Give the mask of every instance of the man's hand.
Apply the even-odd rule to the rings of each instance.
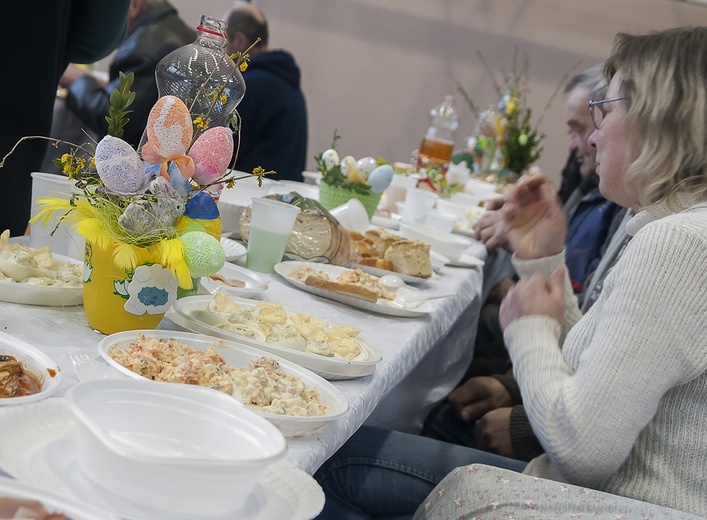
[[[503,407],[490,411],[477,420],[475,425],[474,434],[476,441],[476,447],[483,450],[501,455],[506,457],[515,458],[515,455],[512,444],[510,430],[510,419],[512,407]]]
[[[455,413],[462,421],[469,422],[480,418],[492,410],[513,405],[511,395],[502,383],[495,378],[482,376],[472,378],[449,394],[448,399]]]
[[[533,259],[545,257],[560,253],[564,245],[567,229],[566,217],[553,187],[548,179],[541,175],[522,177],[512,191],[508,194],[508,199],[501,210],[505,227],[504,232],[511,250],[521,259]]]
[[[546,315],[562,323],[565,309],[564,289],[565,267],[559,267],[554,271],[549,279],[542,274],[536,273],[529,278],[523,279],[510,289],[501,304],[499,318],[501,329],[505,330],[513,321],[527,315]]]
[[[505,233],[505,226],[503,213],[499,210],[488,211],[474,224],[474,230],[476,238],[483,243],[490,254],[495,254],[497,247],[509,249],[508,239]]]

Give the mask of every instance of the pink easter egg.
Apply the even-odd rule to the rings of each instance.
[[[172,159],[185,154],[193,136],[192,123],[188,108],[180,99],[174,96],[168,95],[160,98],[152,108],[148,117],[147,128],[148,139],[154,151],[164,158]]]
[[[96,145],[95,163],[98,174],[107,189],[111,192],[125,194],[135,193],[142,189],[145,181],[145,173],[144,166],[137,152],[126,142],[121,139],[107,135]]]
[[[215,127],[205,131],[204,133],[200,135],[190,149],[189,154],[195,162],[197,168],[197,172],[201,171],[215,173],[219,177],[224,174],[230,163],[232,158],[234,143],[232,133],[227,127]],[[200,183],[201,182],[195,173],[195,180]]]

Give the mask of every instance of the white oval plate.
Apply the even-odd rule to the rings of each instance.
[[[83,475],[78,465],[76,445],[76,427],[70,411],[62,399],[53,399],[33,405],[10,409],[0,425],[0,468],[21,482],[36,485],[60,495],[81,500],[111,512],[124,520],[193,520],[193,515],[186,516],[154,509],[149,510],[102,489]],[[286,460],[281,460],[268,468],[253,492],[240,509],[224,515],[203,517],[204,520],[307,520],[317,516],[324,506],[324,495],[321,488],[312,477]],[[76,514],[76,520],[114,520],[114,516],[107,514]]]
[[[98,343],[98,352],[109,365],[123,374],[140,380],[144,377],[122,366],[112,358],[108,352],[111,347],[125,348],[141,334],[147,337],[175,339],[203,352],[210,346],[230,365],[236,368],[247,365],[251,360],[265,355],[277,360],[281,365],[284,371],[301,379],[306,386],[318,388],[323,403],[331,413],[323,416],[309,417],[288,416],[254,411],[279,428],[286,437],[309,435],[321,431],[332,421],[342,416],[348,410],[348,402],[341,392],[330,383],[319,376],[300,366],[278,356],[263,352],[259,349],[247,346],[236,340],[232,341],[196,334],[165,330],[137,330],[117,333],[107,336]]]
[[[305,262],[289,261],[279,263],[274,266],[275,271],[291,284],[304,291],[361,309],[391,316],[402,317],[420,317],[432,312],[433,306],[426,302],[413,309],[407,309],[396,306],[390,301],[387,305],[385,300],[381,298],[376,303],[353,296],[307,285],[290,277],[290,272],[301,265],[311,265],[327,274],[332,278],[336,278],[341,272],[349,270],[348,268],[326,264],[312,264]]]
[[[60,367],[44,353],[27,343],[8,334],[0,332],[0,354],[10,355],[16,358],[31,373],[40,380],[43,389],[37,393],[25,396],[5,398],[0,398],[0,405],[16,405],[30,403],[50,396],[57,391],[61,383],[62,376]]]
[[[394,271],[377,268],[373,266],[364,265],[353,263],[349,263],[344,266],[353,269],[359,269],[370,274],[380,277],[387,275],[396,275],[405,282],[409,284],[421,283],[429,280],[432,277],[426,278],[399,273]]]
[[[208,296],[193,296],[177,300],[173,308],[174,312],[167,316],[180,326],[192,331],[233,341],[237,343],[248,345],[286,359],[314,372],[327,379],[348,379],[367,375],[373,372],[377,363],[382,359],[381,352],[372,345],[359,337],[355,338],[367,354],[367,361],[351,361],[323,356],[282,346],[250,339],[221,329],[194,318],[190,313],[195,310],[205,311],[212,298]],[[257,305],[257,301],[238,298],[231,298],[240,306],[251,307]],[[287,314],[294,314],[298,312],[285,308]]]
[[[240,288],[236,287],[232,287],[220,281],[206,276],[201,278],[200,283],[201,287],[209,294],[215,294],[218,290],[230,296],[235,296],[245,298],[250,298],[266,290],[268,285],[268,280],[261,276],[246,268],[229,263],[225,263],[221,270],[218,272],[223,278],[244,281],[245,287]]]
[[[65,306],[82,305],[83,301],[83,285],[74,287],[39,286],[5,280],[0,280],[0,301],[29,305],[48,306]],[[69,262],[79,265],[83,265],[80,261],[72,258],[56,254],[52,254],[54,259],[61,262]]]

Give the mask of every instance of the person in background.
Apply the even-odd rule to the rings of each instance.
[[[0,45],[3,50],[3,66],[6,71],[31,71],[19,79],[10,79],[0,82],[0,98],[3,108],[3,123],[0,127],[0,160],[7,155],[21,138],[27,136],[48,136],[51,129],[54,102],[60,76],[70,62],[91,63],[108,55],[124,38],[129,0],[53,0],[49,2],[30,0],[17,1],[7,0],[0,2]],[[6,159],[0,173],[3,188],[0,192],[0,231],[9,229],[12,236],[25,234],[30,215],[32,172],[40,168],[48,142],[39,138],[22,142],[13,154]]]
[[[682,27],[640,36],[618,34],[604,69],[609,85],[605,97],[589,104],[594,128],[588,142],[597,149],[597,170],[603,195],[636,213],[626,225],[631,241],[604,281],[604,287],[591,309],[583,317],[564,265],[565,217],[552,184],[541,175],[521,178],[503,209],[506,234],[514,252],[513,262],[522,279],[507,295],[501,307],[501,324],[528,417],[545,452],[523,468],[524,473],[652,503],[701,516],[707,516],[707,369],[707,340],[703,332],[707,311],[704,289],[707,285],[707,27]],[[323,518],[367,518],[371,515],[412,515],[443,476],[456,467],[476,462],[482,452],[421,437],[364,427],[315,474],[327,495]],[[464,494],[444,497],[449,511],[493,503],[493,496],[478,496],[470,485]],[[517,470],[518,462],[503,458],[497,466]],[[428,518],[424,504],[417,511],[417,519]]]
[[[244,52],[260,37],[260,42],[248,51],[250,58],[247,70],[243,74],[246,84],[246,94],[237,109],[241,117],[240,146],[236,164],[238,170],[250,172],[257,166],[277,172],[273,179],[302,181],[302,172],[305,167],[307,143],[307,114],[305,98],[300,88],[300,70],[291,54],[283,50],[268,50],[268,24],[263,12],[246,2],[237,2],[227,16],[228,53]]]
[[[461,384],[448,396],[447,400],[432,411],[425,423],[422,435],[457,444],[478,448],[509,457],[528,461],[544,452],[533,432],[523,405],[518,385],[509,369],[511,364],[504,343],[499,320],[499,311],[503,298],[515,283],[510,279],[504,279],[493,288],[481,311],[472,363]],[[589,280],[588,276],[595,271],[624,215],[619,206],[605,199],[598,191],[598,177],[596,173],[596,149],[589,145],[589,138],[594,127],[587,106],[590,100],[603,97],[607,87],[600,67],[596,66],[574,76],[567,84],[566,115],[570,138],[570,152],[575,156],[582,182],[572,191],[576,200],[570,209],[566,203],[564,209],[570,220],[565,245],[566,261],[571,273],[582,268],[588,278],[582,278],[582,282]],[[490,250],[500,242],[507,243],[507,237],[491,236],[483,219],[476,226],[477,237],[490,244]],[[594,288],[608,272],[607,260],[590,285]],[[612,259],[616,259],[619,250],[612,248]],[[495,213],[495,219],[503,218],[500,210]],[[622,240],[626,236],[624,227],[620,233]],[[616,229],[611,227],[616,220]],[[576,276],[570,276],[575,283]]]
[[[100,138],[107,134],[108,125],[105,119],[109,112],[111,92],[120,85],[119,72],[134,73],[135,78],[131,90],[136,93],[135,101],[129,108],[132,112],[127,116],[130,120],[124,129],[123,139],[134,147],[139,145],[151,109],[159,97],[155,77],[155,68],[159,61],[172,51],[195,40],[196,32],[184,23],[173,6],[167,0],[131,0],[128,15],[127,36],[118,48],[109,70],[109,81],[106,85],[94,76],[72,64],[61,77],[60,85],[68,89],[66,104],[71,112],[79,117],[83,124]]]

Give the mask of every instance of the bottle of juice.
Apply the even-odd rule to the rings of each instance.
[[[440,105],[434,107],[430,113],[431,124],[420,146],[418,154],[418,168],[423,169],[439,166],[442,172],[445,173],[451,160],[454,148],[454,136],[458,126],[458,115],[454,105],[454,98],[449,94]]]

